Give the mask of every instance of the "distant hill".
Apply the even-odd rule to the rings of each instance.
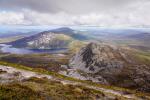
[[[60,28],[52,30],[41,32],[37,34],[17,40],[13,42],[9,43],[10,44],[15,47],[23,47],[35,49],[35,48],[38,49],[50,49],[63,48],[67,48],[70,42],[74,40],[83,40],[87,39],[86,36],[85,36],[81,34],[76,32],[76,31],[69,28],[63,27],[65,28]]]
[[[10,31],[6,32],[2,33],[4,32],[0,32],[0,38],[10,38],[16,36],[29,36],[39,33],[41,31],[34,31],[26,32],[22,32],[16,31],[18,32],[13,31]]]
[[[126,37],[138,40],[146,41],[150,41],[150,33],[139,33],[137,34],[129,35]]]
[[[84,35],[78,31],[72,30],[71,28],[65,27],[60,28],[47,31],[50,32],[51,32],[59,34],[64,34],[69,36],[77,40],[87,40],[88,39],[87,36]]]

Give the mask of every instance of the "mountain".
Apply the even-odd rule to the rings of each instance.
[[[87,36],[84,35],[78,31],[73,30],[70,28],[66,27],[62,27],[62,28],[55,29],[48,31],[51,32],[59,34],[64,34],[69,36],[77,40],[87,40],[88,39]]]
[[[93,43],[90,43],[86,46],[82,48],[79,52],[74,55],[70,61],[69,65],[65,67],[66,66],[61,66],[67,69],[67,73],[63,72],[60,72],[63,74],[69,76],[78,78],[84,80],[90,80],[96,82],[100,82],[98,83],[113,85],[121,87],[132,88],[140,90],[149,91],[150,91],[150,87],[149,83],[150,79],[147,77],[150,77],[150,70],[149,65],[144,64],[137,61],[138,58],[134,58],[136,57],[129,48],[119,47],[112,45],[104,43],[95,42],[91,42]]]
[[[83,39],[87,38],[82,35],[69,28],[59,28],[57,29],[51,30],[38,33],[38,34],[23,38],[24,39],[20,39],[16,41],[9,43],[10,44],[15,47],[23,47],[35,49],[48,49],[63,48],[67,48],[70,42],[74,40],[83,40],[81,39],[85,40]]]
[[[129,35],[128,34],[126,38],[133,39],[131,40],[136,40],[140,42],[144,42],[142,43],[149,45],[150,41],[150,33],[136,33],[138,34]]]
[[[135,49],[140,50],[146,52],[144,51],[149,52],[150,44],[149,46],[150,42],[150,33],[148,32],[140,32],[142,33],[130,34],[129,34],[125,36],[124,36],[120,38],[124,41],[128,41],[125,43],[129,45],[128,46]]]
[[[117,47],[110,46],[106,44],[100,43],[102,44],[95,43],[91,43],[86,46],[86,47],[81,49],[79,53],[78,53],[72,58],[70,62],[71,62],[72,67],[75,67],[73,68],[84,70],[85,72],[92,73],[96,73],[102,70],[108,69],[111,70],[112,68],[112,73],[114,68],[117,68],[117,70],[122,68],[124,64],[124,63],[129,61],[130,60],[126,58],[126,56],[123,51],[122,51],[118,49],[117,48]],[[82,63],[79,63],[80,62]],[[115,70],[114,71],[115,73]]]
[[[139,40],[149,40],[150,38],[150,33],[139,33],[137,34],[130,35],[126,36],[129,38],[133,38]]]

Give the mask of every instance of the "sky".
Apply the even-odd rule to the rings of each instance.
[[[0,25],[52,25],[76,25],[91,26],[112,27],[145,27],[150,26],[150,10],[149,12],[150,6],[150,0],[0,0]]]

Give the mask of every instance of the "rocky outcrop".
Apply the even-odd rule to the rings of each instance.
[[[144,64],[145,63],[140,63],[136,61],[139,58],[136,58],[132,52],[126,48],[118,47],[113,45],[102,43],[97,42],[93,42],[89,44],[81,49],[78,53],[74,55],[70,61],[69,66],[66,68],[67,72],[65,75],[73,77],[79,78],[78,76],[80,76],[80,78],[85,80],[90,80],[94,82],[98,82],[104,84],[108,84],[117,86],[122,87],[131,88],[143,91],[150,91],[150,68],[149,66]],[[97,78],[100,77],[100,79]]]
[[[80,50],[79,53],[76,54],[70,61],[70,67],[77,69],[83,70],[84,71],[88,73],[96,73],[101,71],[106,72],[112,73],[116,72],[114,73],[120,72],[125,63],[128,61],[125,56],[122,55],[125,55],[124,52],[123,52],[117,48],[118,47],[108,45],[103,43],[91,43],[89,44],[85,47]]]

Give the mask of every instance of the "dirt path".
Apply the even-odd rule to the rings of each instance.
[[[49,75],[41,74],[35,72],[19,69],[17,69],[12,67],[0,65],[0,70],[4,72],[0,74],[0,83],[6,83],[11,82],[15,80],[22,81],[20,80],[27,79],[33,77],[41,78],[46,77],[49,79],[52,79],[53,77]]]

